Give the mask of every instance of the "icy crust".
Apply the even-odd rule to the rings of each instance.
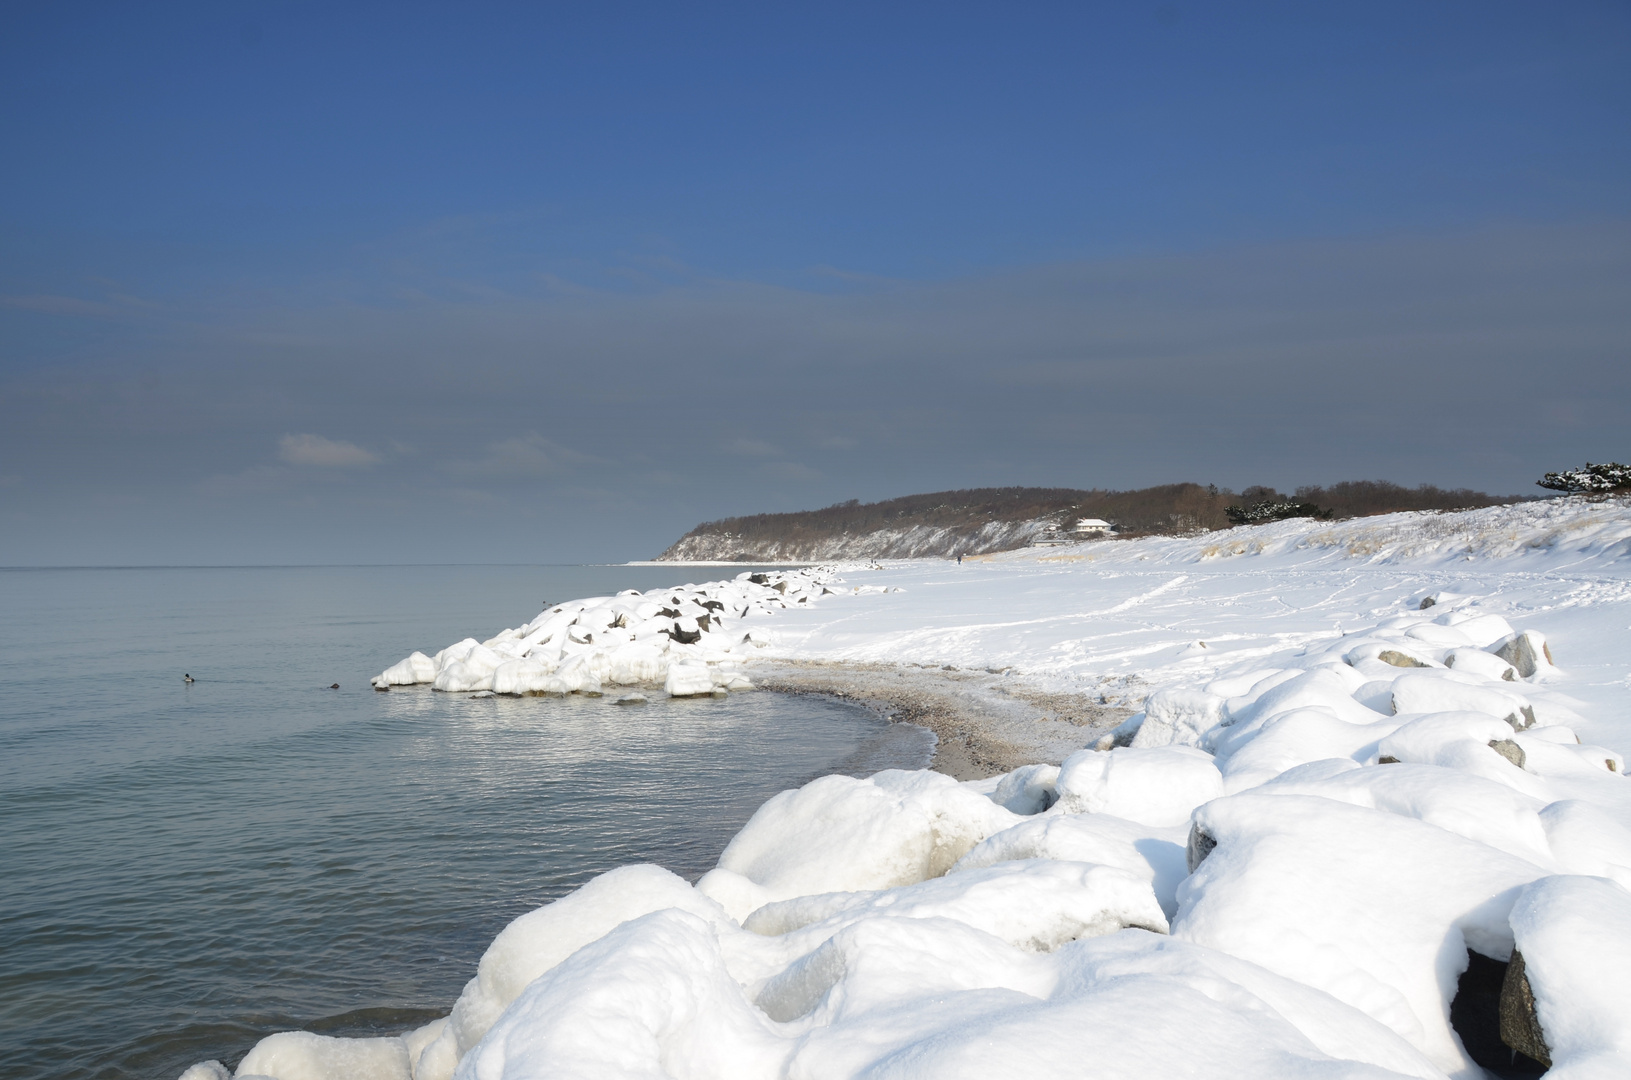
[[[672,696],[697,696],[752,687],[751,681],[737,669],[741,661],[773,640],[761,618],[771,612],[807,605],[823,596],[887,591],[877,586],[844,587],[838,566],[762,574],[742,573],[734,579],[643,593],[632,589],[613,596],[581,599],[549,608],[523,627],[505,630],[483,642],[469,637],[430,656],[416,651],[370,680],[377,690],[425,683],[440,691],[527,695],[599,694],[604,685],[660,684]]]
[[[1603,1077],[1631,1072],[1631,798],[1619,753],[1578,742],[1548,642],[1483,610],[1472,597],[1439,596],[1434,603],[1262,667],[1245,662],[1198,688],[1158,691],[1123,729],[1060,762],[961,784],[939,773],[886,771],[864,779],[829,776],[766,801],[695,886],[653,865],[620,868],[515,921],[492,943],[448,1018],[394,1039],[347,1040],[290,1032],[260,1042],[237,1072],[289,1080],[516,1080],[533,1077],[790,1079],[1078,1074],[1146,1080],[1152,1076],[1481,1078],[1450,1017],[1470,951],[1525,972],[1540,1036],[1559,1077]],[[507,640],[537,640],[565,609]],[[201,1063],[188,1079],[222,1076]]]

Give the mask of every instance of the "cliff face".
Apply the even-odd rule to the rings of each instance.
[[[818,562],[869,559],[930,557],[951,557],[1007,550],[1028,545],[1051,519],[1036,519],[1027,521],[991,521],[975,525],[913,525],[852,534],[790,538],[749,537],[710,525],[699,526],[657,557],[663,561]]]
[[[1147,535],[1187,535],[1230,527],[1230,504],[1282,503],[1292,498],[1268,487],[1250,487],[1239,493],[1189,482],[1125,491],[1013,487],[958,490],[908,496],[866,504],[854,500],[817,510],[736,517],[698,525],[657,558],[670,561],[807,561],[958,556],[1022,548],[1050,523],[1068,529],[1080,517],[1111,521],[1119,538]],[[1314,503],[1340,518],[1404,510],[1446,509],[1490,505],[1508,500],[1462,489],[1446,490],[1426,485],[1413,489],[1382,481],[1361,481],[1297,489],[1296,501]]]

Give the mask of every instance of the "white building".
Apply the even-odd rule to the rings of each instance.
[[[1112,524],[1101,519],[1091,518],[1082,518],[1077,520],[1072,530],[1077,537],[1085,537],[1107,535],[1114,530]]]

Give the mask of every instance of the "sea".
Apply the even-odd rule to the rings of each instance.
[[[521,699],[437,693],[426,687],[373,691],[367,679],[416,648],[430,653],[470,635],[482,640],[562,600],[679,585],[688,568],[636,566],[301,567],[0,569],[0,1076],[172,1080],[192,1062],[214,1058],[232,1066],[265,1034],[295,1028],[340,1035],[396,1034],[447,1013],[489,942],[512,919],[619,865],[651,861],[695,880],[767,797],[822,775],[926,765],[933,736],[844,701],[758,692],[619,707],[614,696]]]

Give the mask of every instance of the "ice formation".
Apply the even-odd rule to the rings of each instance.
[[[377,690],[425,683],[440,691],[528,695],[600,694],[604,685],[660,684],[672,696],[699,696],[751,688],[751,681],[738,670],[742,661],[769,642],[763,631],[753,632],[766,614],[791,608],[839,591],[858,593],[866,589],[838,586],[838,567],[827,567],[763,574],[743,573],[733,580],[683,586],[644,594],[632,589],[613,596],[581,599],[552,607],[521,628],[507,629],[483,642],[469,637],[430,656],[416,651],[370,680]]]
[[[1570,659],[1519,616],[1537,612],[1554,628],[1587,627],[1620,665],[1590,693],[1623,703],[1631,513],[1578,500],[1501,514],[1407,515],[1339,527],[1297,521],[1193,543],[1186,581],[1226,543],[1294,561],[1237,564],[1236,628],[1177,649],[1158,644],[1143,654],[1144,711],[1068,759],[969,783],[926,771],[823,778],[767,801],[695,886],[654,866],[620,868],[515,921],[493,942],[448,1018],[393,1039],[346,1040],[289,1032],[263,1040],[236,1073],[290,1080],[521,1080],[525,1078],[979,1078],[1012,1075],[1175,1076],[1480,1078],[1492,1048],[1463,1041],[1452,1010],[1473,955],[1506,967],[1498,1023],[1565,1078],[1631,1076],[1631,801],[1622,752],[1581,738],[1584,727],[1623,747],[1631,729],[1571,696]],[[873,633],[860,615],[791,617],[819,597],[855,594],[829,569],[562,604],[521,629],[393,666],[380,680],[512,693],[666,679],[670,692],[705,693],[735,676],[730,661],[762,640],[790,653],[919,657],[926,641],[989,650],[1056,617],[1080,634],[1086,615],[961,616],[977,636],[947,639],[953,620],[923,608],[915,632]],[[1274,622],[1300,586],[1327,597],[1356,591],[1356,559],[1402,568],[1366,621],[1312,630]],[[1175,557],[1163,542],[1119,545],[1124,566]],[[1335,550],[1349,568],[1308,586],[1296,577]],[[1044,671],[1060,650],[1036,637],[1011,646]],[[1133,606],[1110,598],[1087,614],[1118,620]],[[1010,593],[1039,605],[1033,579],[1020,575]],[[1109,579],[1125,572],[1087,563],[1067,572]],[[226,1071],[202,1062],[186,1080],[219,1080]],[[1136,604],[1180,587],[1140,584]],[[1550,608],[1522,597],[1573,596]]]

